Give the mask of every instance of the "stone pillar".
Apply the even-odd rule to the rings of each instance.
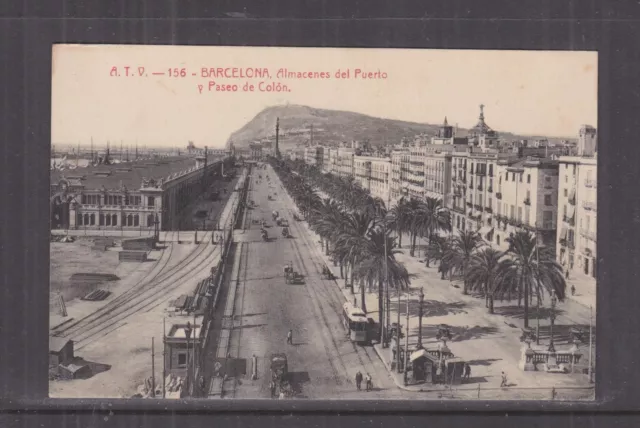
[[[74,201],[69,204],[69,229],[76,229],[77,227],[77,205]]]

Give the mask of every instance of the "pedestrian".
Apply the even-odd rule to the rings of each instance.
[[[467,363],[465,363],[464,368],[463,380],[469,381],[470,377],[471,369],[469,364]]]
[[[279,399],[283,399],[285,398],[285,394],[282,390],[279,395]]]
[[[274,381],[273,380],[270,382],[270,386],[271,398],[274,398],[276,395],[276,385]]]
[[[293,344],[292,339],[292,330],[290,329],[287,334],[287,344],[293,345],[291,344]]]
[[[576,291],[575,285],[572,285],[571,288],[571,293],[573,297],[575,295],[575,291]]]
[[[367,373],[365,378],[366,386],[366,391],[371,391],[372,389],[372,379],[370,374],[368,373]]]
[[[358,392],[359,391],[361,390],[361,385],[363,378],[363,376],[361,372],[359,370],[356,374],[355,379]]]
[[[507,377],[504,371],[501,373],[502,379],[500,387],[507,387]]]

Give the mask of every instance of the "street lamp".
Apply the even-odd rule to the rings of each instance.
[[[419,295],[419,303],[420,301],[419,310],[419,323],[418,338],[417,349],[419,350],[423,348],[422,341],[422,323],[423,311],[424,293],[422,288],[420,288]]]
[[[556,316],[555,311],[557,302],[557,298],[554,291],[553,293],[552,291],[551,301],[550,324],[550,343],[548,349],[549,352],[551,352],[555,353],[553,329]]]

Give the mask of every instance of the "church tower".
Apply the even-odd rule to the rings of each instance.
[[[448,125],[448,121],[446,116],[445,115],[444,122],[438,133],[438,137],[443,138],[452,138],[453,136],[453,127]]]

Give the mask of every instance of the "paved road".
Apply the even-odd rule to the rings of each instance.
[[[401,398],[407,394],[396,387],[373,348],[356,345],[349,341],[341,322],[341,310],[344,298],[335,281],[324,280],[319,273],[323,262],[308,232],[292,219],[292,202],[286,195],[275,173],[269,168],[270,185],[264,178],[265,170],[254,170],[252,186],[249,196],[257,205],[255,209],[249,211],[246,231],[236,231],[236,241],[244,242],[239,282],[235,298],[235,313],[230,350],[232,357],[247,359],[249,373],[235,384],[235,391],[228,391],[227,396],[238,398],[269,398],[269,357],[271,353],[285,352],[288,358],[295,398],[350,398]],[[306,279],[303,285],[286,284],[282,275],[282,267],[288,262],[292,262],[295,270],[305,275]],[[374,392],[357,392],[353,379],[358,370],[373,375]],[[289,220],[292,237],[288,239],[281,236],[281,228],[276,226],[270,217],[273,209]],[[270,242],[261,240],[259,224],[253,224],[252,219],[265,219],[269,225]],[[258,380],[250,380],[251,357],[258,356]],[[293,329],[293,345],[287,345],[286,336],[289,329]],[[268,201],[268,195],[277,193],[274,201]],[[263,181],[258,183],[258,174],[263,174]]]

